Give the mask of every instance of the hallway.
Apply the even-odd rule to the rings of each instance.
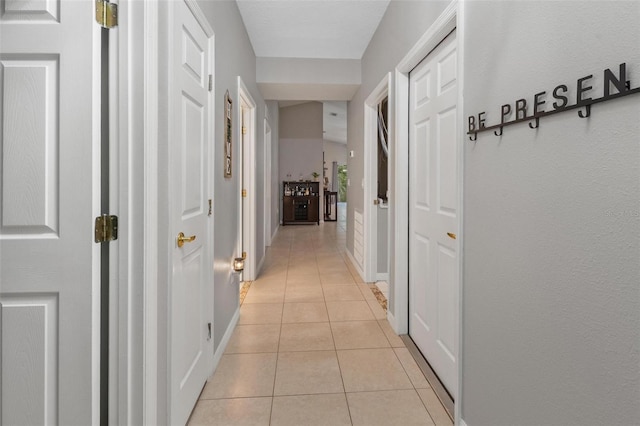
[[[402,341],[393,331],[369,286],[361,281],[344,254],[346,232],[340,221],[313,226],[282,226],[266,255],[265,263],[259,278],[251,284],[240,309],[240,319],[214,375],[210,378],[190,419],[191,425],[432,425],[452,425],[451,421]]]

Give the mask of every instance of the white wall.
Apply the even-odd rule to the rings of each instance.
[[[347,150],[354,150],[354,158],[348,158],[348,173],[351,184],[348,188],[347,229],[347,248],[353,255],[353,213],[355,209],[362,212],[364,208],[364,193],[362,185],[364,174],[364,102],[388,72],[392,72],[397,65],[449,3],[448,1],[391,1],[382,20],[362,58],[362,86],[348,105],[348,137]],[[389,309],[393,313],[393,283],[390,279],[389,284]],[[393,268],[395,259],[392,255],[389,268]],[[389,180],[389,187],[391,192],[394,180]],[[390,139],[390,146],[392,151],[394,141]],[[393,202],[393,193],[390,193],[390,202]],[[389,217],[390,223],[394,221],[393,217]],[[393,247],[389,247],[393,254]],[[395,173],[391,168],[390,173]]]
[[[465,142],[464,194],[464,248],[462,416],[468,425],[631,425],[640,423],[640,94],[621,99],[594,105],[590,119],[580,119],[575,110],[541,119],[539,130],[530,130],[526,123],[505,128],[501,139],[488,132],[479,136],[477,143]],[[465,2],[465,116],[487,111],[487,124],[499,122],[500,105],[567,83],[574,104],[577,78],[593,74],[593,98],[602,96],[602,71],[608,67],[617,73],[619,63],[626,62],[632,87],[640,87],[640,3],[634,2]]]

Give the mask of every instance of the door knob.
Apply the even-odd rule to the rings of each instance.
[[[186,237],[183,232],[178,233],[177,242],[178,247],[182,247],[183,246],[185,242],[192,242],[196,239],[196,235],[193,235],[189,237]]]

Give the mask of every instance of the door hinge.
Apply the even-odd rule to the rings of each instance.
[[[110,29],[118,25],[118,21],[117,4],[109,2],[105,0],[96,0],[95,4],[96,16],[96,22],[104,28]]]
[[[247,254],[244,250],[242,253],[242,259],[246,259],[247,258]]]
[[[213,90],[213,76],[211,73],[208,77],[208,90],[211,91]]]
[[[248,190],[244,189],[242,191],[242,197],[245,198],[247,197],[247,191]]]
[[[208,216],[211,216],[212,214],[212,201],[210,198],[208,201],[209,208],[208,211]]]
[[[247,128],[244,126],[242,126],[242,132],[243,136],[245,134],[247,134]]]
[[[103,214],[95,219],[95,242],[99,243],[112,241],[117,239],[118,220],[117,216]]]
[[[207,325],[208,331],[208,336],[207,340],[211,340],[212,336],[212,325],[210,321]]]

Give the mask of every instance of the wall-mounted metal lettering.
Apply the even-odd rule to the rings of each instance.
[[[554,101],[552,105],[553,109],[545,111],[547,91],[543,91],[535,94],[533,98],[533,115],[528,115],[529,104],[526,99],[517,99],[514,104],[505,104],[501,106],[501,124],[486,126],[486,112],[480,112],[479,114],[468,117],[468,133],[471,141],[477,140],[477,134],[495,129],[494,134],[500,137],[503,133],[503,127],[527,121],[531,129],[538,129],[540,118],[562,112],[579,109],[578,114],[580,118],[588,118],[591,113],[591,105],[619,98],[640,92],[640,87],[631,88],[631,81],[626,78],[626,63],[621,63],[619,67],[619,71],[617,76],[609,69],[605,69],[603,75],[604,83],[603,96],[595,99],[588,96],[587,92],[593,88],[590,84],[593,74],[577,79],[576,84],[576,103],[569,105],[568,86],[564,84],[557,85],[551,92]],[[508,118],[515,112],[515,118],[508,122]],[[615,89],[615,93],[611,93],[611,86]]]

